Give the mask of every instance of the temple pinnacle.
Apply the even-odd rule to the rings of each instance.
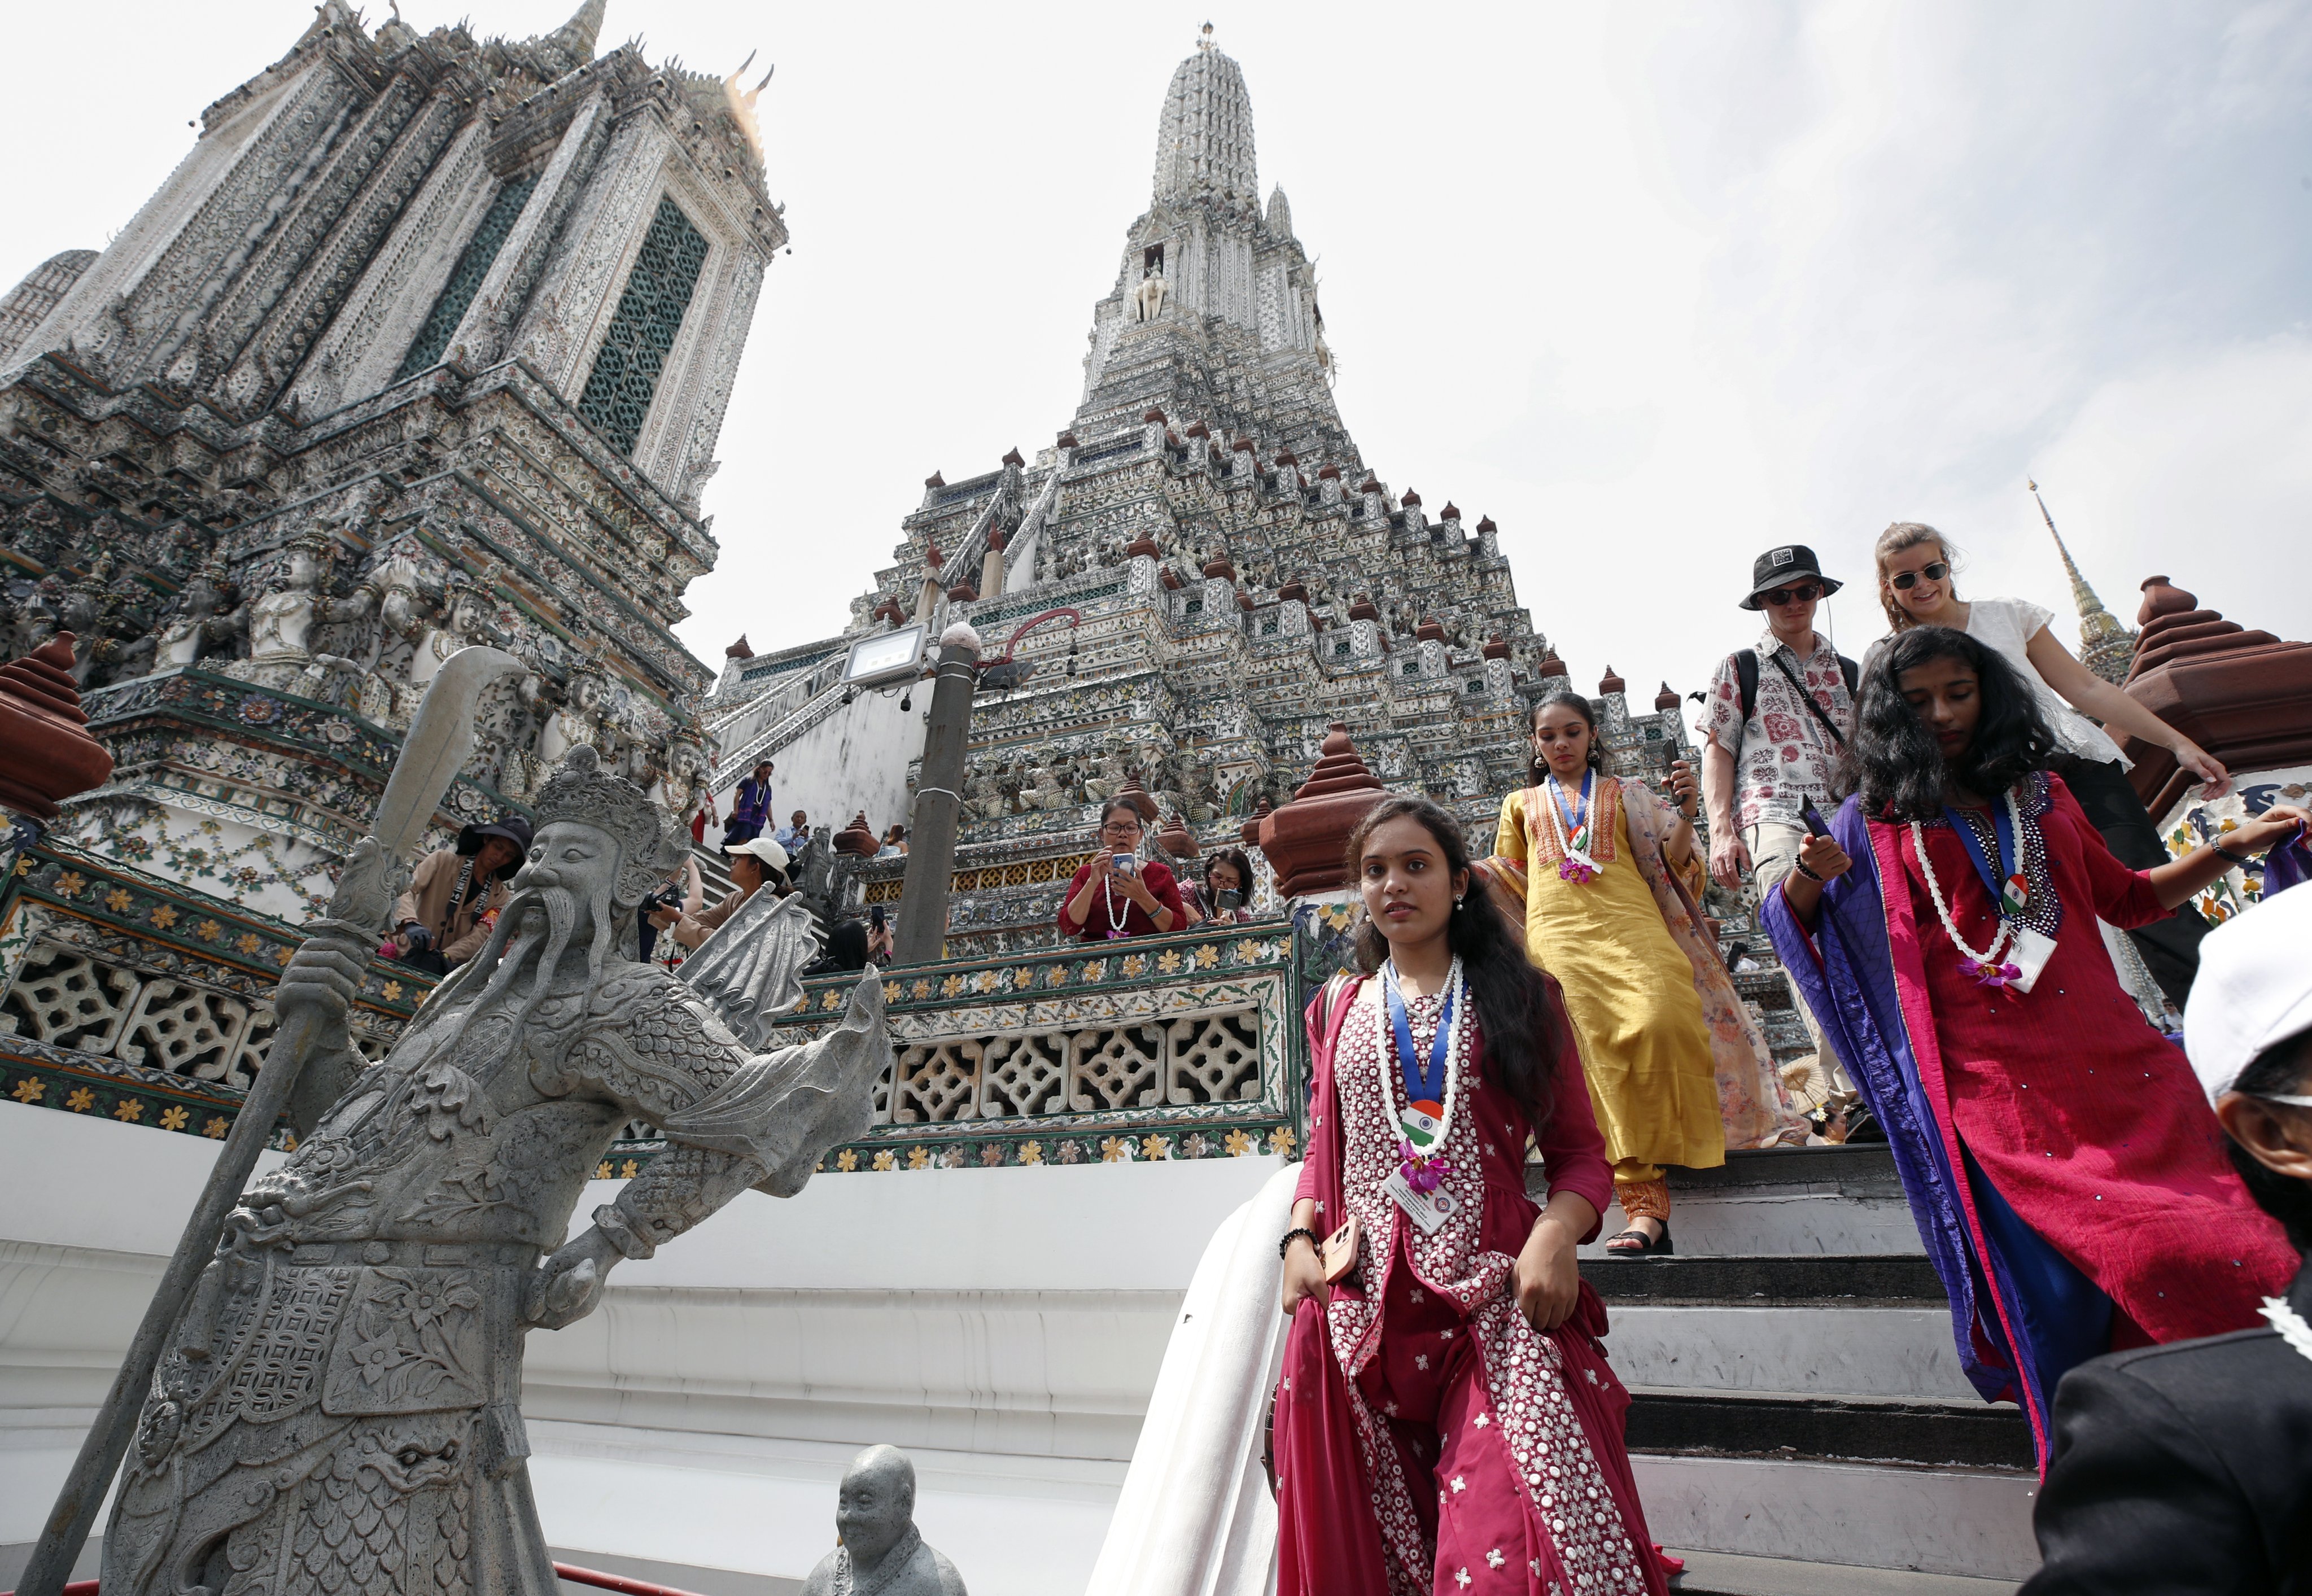
[[[2075,606],[2080,617],[2082,662],[2097,675],[2117,685],[2125,680],[2132,662],[2137,635],[2125,627],[2108,612],[2076,566],[2033,479],[2027,477],[2027,487],[2039,507],[2071,582]]]

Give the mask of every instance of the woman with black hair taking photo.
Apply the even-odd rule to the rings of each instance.
[[[2105,1352],[2248,1328],[2262,1296],[2286,1289],[2297,1256],[2226,1163],[2214,1122],[2181,1052],[2146,1022],[2119,984],[2095,922],[2135,926],[2155,920],[2230,867],[2291,836],[2304,812],[2278,807],[2189,856],[2140,872],[2119,862],[2048,762],[2059,748],[2028,686],[1993,647],[1953,628],[1928,626],[1900,632],[1874,656],[1861,682],[1844,781],[1852,790],[1827,833],[1808,840],[1796,870],[1763,907],[1776,947],[1887,1133],[1922,1239],[1949,1292],[1961,1364],[1985,1399],[2016,1401],[2027,1411],[2043,1468],[2049,1447],[2048,1403],[2066,1370]]]
[[[1622,1435],[1628,1398],[1603,1358],[1604,1305],[1578,1272],[1576,1246],[1596,1234],[1611,1181],[1555,984],[1528,963],[1514,929],[1483,896],[1456,820],[1427,799],[1392,795],[1371,809],[1349,839],[1348,866],[1365,903],[1352,973],[1335,978],[1309,1005],[1313,1072],[1309,1144],[1283,1254],[1283,1308],[1292,1319],[1274,1411],[1280,1596],[1388,1596],[1392,1591],[1599,1591],[1662,1595],[1674,1568],[1650,1543]],[[1526,1196],[1528,1138],[1537,1146],[1549,1186],[1544,1208]]]

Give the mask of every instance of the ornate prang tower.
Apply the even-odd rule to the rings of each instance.
[[[852,632],[968,619],[983,637],[987,665],[973,717],[948,949],[974,957],[1050,940],[1055,888],[1093,846],[1098,802],[1137,783],[1153,797],[1169,840],[1190,855],[1230,843],[1259,804],[1282,804],[1319,759],[1330,722],[1343,722],[1371,771],[1389,787],[1429,792],[1455,807],[1484,841],[1505,790],[1525,782],[1528,706],[1567,675],[1519,601],[1493,522],[1391,489],[1369,469],[1336,411],[1317,280],[1280,188],[1260,204],[1251,110],[1241,69],[1206,39],[1174,72],[1160,113],[1151,206],[1127,230],[1113,287],[1094,307],[1081,407],[1052,447],[954,484],[934,472],[875,589],[854,601]],[[730,661],[717,697],[725,785],[762,756],[778,760],[781,801],[838,825],[863,809],[873,830],[904,819],[922,727],[829,684],[845,637]],[[1605,733],[1625,769],[1659,772],[1684,740],[1677,707],[1633,716],[1617,690],[1600,699]],[[857,868],[870,902],[897,896],[897,860]]]
[[[2073,599],[2080,617],[2082,662],[2096,675],[2115,685],[2125,683],[2133,662],[2138,634],[2128,629],[2106,609],[2075,565],[2033,480],[2026,480],[2055,544],[2071,583]]]
[[[686,588],[717,556],[698,502],[765,272],[788,235],[766,189],[752,104],[762,85],[648,64],[632,43],[597,54],[604,0],[589,0],[555,32],[521,40],[363,22],[343,0],[328,0],[285,55],[209,107],[187,157],[104,250],[57,254],[0,302],[0,657],[24,654],[63,630],[76,637],[71,675],[117,764],[110,781],[68,802],[0,908],[0,1032],[134,1060],[155,1044],[135,1038],[163,987],[206,1039],[162,1048],[172,1066],[217,1078],[240,1068],[286,930],[326,905],[337,861],[367,826],[414,705],[449,653],[473,642],[512,649],[533,667],[484,698],[477,753],[445,801],[437,834],[526,801],[563,753],[582,741],[680,807],[707,766],[694,701],[713,678],[672,636]]]

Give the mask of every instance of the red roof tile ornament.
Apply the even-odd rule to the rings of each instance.
[[[1545,680],[1554,678],[1570,678],[1570,670],[1553,649],[1536,665],[1537,677]]]
[[[1244,846],[1250,848],[1258,847],[1262,824],[1274,811],[1274,807],[1265,793],[1259,799],[1251,815],[1240,827],[1239,834]]]
[[[1368,474],[1366,478],[1356,490],[1360,495],[1382,493],[1386,491],[1383,484],[1374,476]]]
[[[1489,516],[1483,516],[1479,521],[1476,530],[1480,535],[1497,531],[1495,524]]]
[[[1319,469],[1316,475],[1318,480],[1340,480],[1343,474],[1339,467],[1336,464],[1329,463]]]
[[[111,776],[114,761],[109,750],[84,730],[87,722],[72,674],[76,638],[71,632],[59,632],[31,653],[0,667],[0,746],[9,752],[0,766],[0,804],[42,822],[57,819],[63,800],[100,786]]]
[[[2134,659],[2123,689],[2239,775],[2312,762],[2312,643],[2289,642],[2226,619],[2160,575],[2146,580]],[[2129,777],[2157,820],[2182,799],[2196,778],[2178,767],[2171,752],[2130,737],[2122,749],[2134,762]]]
[[[854,820],[832,837],[831,846],[835,853],[861,857],[871,857],[880,851],[880,841],[862,811],[855,813]]]
[[[1283,584],[1279,590],[1280,601],[1297,601],[1306,604],[1309,601],[1309,594],[1305,583],[1296,578]]]
[[[1024,467],[1025,460],[1014,446],[1008,450],[999,462],[1003,466],[1015,468]]]
[[[1400,497],[1400,506],[1406,508],[1414,508],[1422,505],[1423,501],[1417,492],[1409,487]]]
[[[1143,424],[1167,425],[1168,420],[1167,415],[1160,408],[1152,408],[1143,416]]]
[[[1127,557],[1143,557],[1152,558],[1160,557],[1161,551],[1158,545],[1144,533],[1126,545],[1124,551]]]
[[[754,653],[749,645],[746,635],[742,633],[739,639],[726,648],[725,654],[727,659],[744,660],[754,658]]]
[[[1186,430],[1185,436],[1190,439],[1209,439],[1211,434],[1208,424],[1200,420],[1190,425]]]
[[[1669,712],[1677,710],[1680,702],[1678,694],[1664,680],[1654,702],[1656,712]]]
[[[1610,696],[1626,692],[1626,682],[1616,673],[1613,667],[1608,663],[1605,674],[1598,685],[1598,690],[1601,696]]]
[[[1442,625],[1432,618],[1424,617],[1415,629],[1414,636],[1420,641],[1444,642],[1446,635]]]
[[[1193,863],[1201,855],[1195,838],[1178,812],[1175,812],[1168,817],[1156,836],[1157,846],[1174,859]]]
[[[1457,506],[1449,501],[1440,513],[1440,519],[1458,522],[1462,516]]]
[[[1071,429],[1062,433],[1056,441],[1056,447],[1073,449],[1080,446],[1079,440]]]
[[[949,597],[951,601],[959,602],[968,602],[976,601],[979,596],[976,589],[968,581],[959,583],[949,590]]]
[[[1289,803],[1269,814],[1261,823],[1258,845],[1276,875],[1279,894],[1289,899],[1339,889],[1348,880],[1343,860],[1347,839],[1368,811],[1388,794],[1357,752],[1344,723],[1332,723],[1315,770]]]
[[[1144,826],[1153,826],[1159,818],[1159,808],[1155,799],[1143,788],[1137,772],[1128,772],[1122,785],[1114,794],[1115,799],[1130,802],[1142,817]]]
[[[925,489],[935,491],[946,486],[942,472],[936,470],[924,482]]]
[[[1482,656],[1488,660],[1510,660],[1512,656],[1512,649],[1499,632],[1492,635],[1482,649]]]
[[[1237,574],[1225,551],[1218,550],[1213,558],[1204,566],[1202,573],[1204,577],[1223,579],[1234,582]]]
[[[1348,613],[1351,620],[1379,621],[1379,612],[1368,595],[1361,593],[1353,596]]]

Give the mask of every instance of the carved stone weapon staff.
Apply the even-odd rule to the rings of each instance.
[[[19,1596],[58,1596],[93,1527],[96,1512],[131,1440],[161,1354],[215,1251],[223,1227],[319,1040],[318,1029],[305,1013],[284,1017],[101,1410],[83,1443],[18,1587]],[[308,934],[381,935],[408,853],[423,837],[443,795],[474,747],[474,712],[483,690],[500,678],[529,669],[512,655],[496,648],[469,645],[451,655],[428,687],[390,775],[371,833],[358,841],[348,855],[327,916],[309,925]]]

